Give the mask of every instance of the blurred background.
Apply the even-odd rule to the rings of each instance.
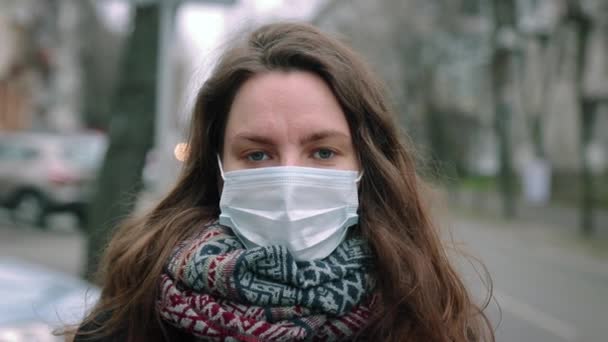
[[[608,297],[608,0],[73,0],[0,0],[0,299],[0,341],[54,341],[48,330],[81,317],[85,296],[89,307],[99,293],[91,282],[100,251],[116,224],[127,216],[155,204],[172,185],[188,147],[183,143],[195,92],[205,80],[223,47],[234,35],[266,22],[281,20],[307,21],[341,37],[355,48],[385,81],[402,127],[412,139],[420,156],[421,173],[438,189],[441,205],[449,207],[439,215],[447,236],[486,266],[494,282],[494,299],[488,308],[500,341],[606,341]],[[475,296],[481,301],[486,293],[473,268],[455,257]]]

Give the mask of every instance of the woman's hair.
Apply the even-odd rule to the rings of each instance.
[[[104,313],[110,313],[110,318],[102,324],[104,333],[119,329],[128,329],[131,340],[162,341],[163,325],[155,308],[160,275],[170,254],[177,244],[218,216],[221,185],[216,155],[222,151],[225,127],[231,104],[240,86],[254,75],[272,71],[307,71],[321,77],[333,91],[345,114],[364,175],[360,185],[360,220],[357,231],[370,241],[375,257],[375,271],[379,299],[374,310],[375,314],[360,336],[360,340],[397,341],[463,341],[494,340],[492,328],[481,307],[475,304],[457,273],[449,261],[422,196],[423,183],[417,173],[413,154],[400,136],[394,113],[389,107],[382,85],[350,48],[307,24],[280,23],[263,26],[251,33],[244,42],[236,44],[224,52],[212,74],[199,91],[194,108],[189,139],[189,154],[177,183],[167,196],[145,217],[123,223],[105,250],[99,273],[103,288],[100,301],[84,322],[90,322]]]

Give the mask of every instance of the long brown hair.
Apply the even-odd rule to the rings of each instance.
[[[282,71],[297,70],[311,72],[321,77],[332,89],[346,116],[364,173],[360,188],[360,215],[359,232],[370,241],[375,255],[379,300],[375,315],[359,338],[387,341],[494,341],[492,330],[482,308],[475,304],[457,273],[449,261],[422,196],[423,183],[417,173],[413,152],[407,148],[411,145],[399,132],[382,85],[350,48],[307,24],[280,23],[262,26],[225,52],[209,78],[198,93],[193,113],[189,145],[189,155],[176,185],[164,199],[144,217],[124,223],[106,248],[99,274],[103,289],[101,299],[84,322],[90,322],[104,313],[110,316],[99,329],[105,333],[126,328],[132,340],[160,341],[163,327],[155,307],[159,278],[168,257],[177,244],[219,214],[220,183],[216,154],[222,151],[223,136],[231,103],[240,86],[255,74],[276,70]]]

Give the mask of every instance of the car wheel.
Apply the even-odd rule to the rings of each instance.
[[[46,224],[46,213],[43,199],[38,195],[34,193],[24,193],[18,197],[17,201],[12,211],[13,220],[19,223],[45,228]]]
[[[87,219],[87,213],[86,209],[77,209],[73,211],[73,213],[76,218],[78,222],[78,227],[81,229],[86,229],[86,226],[88,222]]]

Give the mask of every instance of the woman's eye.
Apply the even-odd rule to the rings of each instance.
[[[247,157],[249,161],[254,161],[254,162],[266,160],[268,159],[268,155],[265,153],[260,151],[256,151],[247,155]]]
[[[332,158],[335,154],[336,153],[328,149],[319,149],[314,153],[314,157],[317,159],[326,160]]]

